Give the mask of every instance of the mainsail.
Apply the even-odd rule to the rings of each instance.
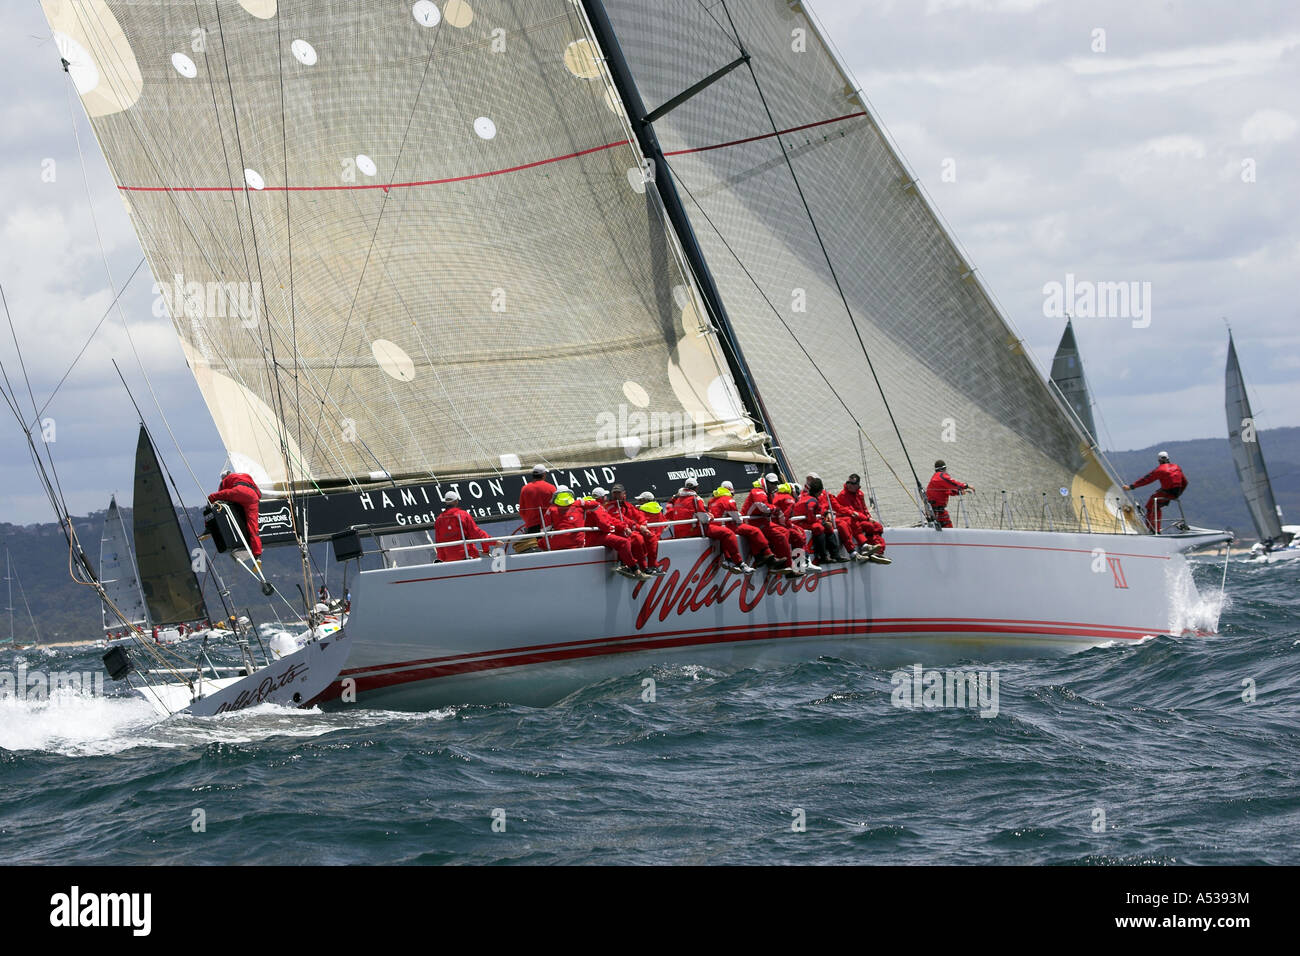
[[[266,490],[490,474],[542,461],[571,466],[700,453],[765,461],[764,436],[746,410],[662,211],[578,8],[567,0],[449,0],[440,4],[289,0],[42,0],[43,7],[137,231],[189,362],[236,469],[250,472]]]
[[[113,496],[106,514],[100,549],[99,580],[116,611],[110,610],[106,605],[103,609],[103,624],[106,631],[122,627],[122,618],[137,626],[146,626],[150,623],[131,545],[121,513]]]
[[[1254,418],[1252,413],[1233,340],[1230,332],[1225,375],[1225,404],[1229,441],[1238,478],[1260,542],[1285,544],[1291,537],[1282,530],[1280,509],[1276,503],[1267,473]]]
[[[142,424],[137,445],[133,505],[133,530],[140,581],[152,623],[159,626],[205,620],[208,616],[205,604],[155,450],[146,430]]]
[[[1051,381],[1069,407],[1077,417],[1079,423],[1095,444],[1097,440],[1090,393],[1084,376],[1082,363],[1074,335],[1071,321],[1067,319],[1067,323],[1054,357],[1051,369]]]
[[[771,413],[770,426],[795,467],[839,479],[869,463],[877,495],[894,521],[916,513],[913,483],[880,392],[886,395],[903,442],[924,477],[936,456],[988,488],[1021,489],[1102,499],[1115,482],[1055,396],[924,198],[801,4],[783,2],[701,3],[696,0],[603,0],[647,108],[652,111],[743,54],[750,60],[672,109],[654,122],[751,371]],[[882,458],[900,480],[880,475]],[[865,354],[869,354],[882,387],[877,390]],[[826,261],[834,264],[843,299]]]

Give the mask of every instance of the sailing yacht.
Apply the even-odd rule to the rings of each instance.
[[[1246,560],[1252,563],[1274,563],[1300,558],[1300,526],[1282,524],[1282,512],[1276,501],[1268,476],[1260,443],[1233,339],[1230,331],[1225,374],[1225,406],[1229,441],[1235,468],[1258,538]]]
[[[354,0],[323,5],[305,0],[41,0],[66,69],[85,107],[232,464],[264,489],[259,528],[266,546],[331,539],[350,572],[349,665],[321,698],[403,708],[499,699],[544,703],[595,679],[669,661],[736,667],[816,657],[986,657],[1063,652],[1213,626],[1190,616],[1198,597],[1183,553],[1227,538],[1223,533],[1145,534],[1112,468],[1036,366],[894,149],[805,3],[620,0]],[[617,578],[605,549],[495,555],[441,564],[427,543],[400,543],[430,528],[447,489],[497,538],[514,537],[519,489],[537,462],[576,493],[617,482],[666,500],[689,478],[746,489],[768,471],[798,482],[817,471],[832,494],[850,473],[862,474],[895,563],[828,566],[799,578],[727,572],[702,539],[663,539],[657,579]],[[955,529],[939,530],[923,496],[928,463],[941,457],[980,492],[960,499]]]
[[[113,495],[106,515],[100,549],[100,581],[106,592],[103,614],[104,630],[111,644],[130,644],[134,639],[132,631],[158,643],[172,644],[209,631],[208,612],[156,453],[146,428],[142,424],[138,435],[132,513],[133,539],[128,537],[123,517]]]
[[[5,548],[5,580],[7,595],[8,633],[0,642],[0,646],[6,645],[15,650],[33,646],[40,643],[39,631],[27,600],[21,581],[12,565],[11,555],[8,548]],[[28,642],[19,642],[16,637],[15,622],[15,610],[13,602],[13,585],[17,580],[19,593],[25,607],[32,633],[32,640]]]
[[[1075,417],[1076,422],[1096,448],[1096,428],[1092,411],[1092,400],[1084,375],[1082,363],[1071,320],[1067,318],[1067,322],[1053,359],[1050,375],[1050,381]]]

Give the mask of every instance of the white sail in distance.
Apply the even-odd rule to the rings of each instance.
[[[1113,480],[981,285],[800,4],[780,2],[704,4],[694,0],[604,0],[646,107],[651,111],[746,52],[750,60],[654,122],[751,371],[769,408],[771,429],[799,473],[815,469],[832,485],[869,464],[877,496],[893,521],[917,514],[915,491],[882,391],[923,484],[935,459],[944,458],[954,473],[982,487],[1068,496],[1075,508],[1085,495],[1093,508],[1117,495]],[[815,233],[786,160],[787,155],[820,233]],[[834,266],[851,314],[834,283],[821,243]],[[870,355],[882,387],[877,389],[864,352]]]
[[[454,0],[414,3],[201,0],[197,3],[42,0],[43,7],[127,207],[193,371],[234,465],[270,488],[481,474],[541,461],[573,466],[702,453],[763,460],[763,436],[749,419],[670,233],[579,13],[568,0]]]
[[[1051,381],[1058,390],[1062,398],[1078,418],[1078,422],[1096,444],[1096,429],[1092,411],[1092,403],[1071,321],[1067,319],[1067,323],[1055,354],[1051,368]]]
[[[122,515],[113,496],[106,514],[100,547],[99,580],[116,611],[103,607],[103,625],[106,631],[123,627],[123,617],[132,624],[143,627],[149,626],[150,622],[131,544]]]
[[[1229,442],[1236,473],[1260,542],[1286,543],[1290,536],[1282,531],[1281,517],[1268,476],[1254,418],[1246,391],[1234,342],[1230,333],[1225,373],[1225,405]]]

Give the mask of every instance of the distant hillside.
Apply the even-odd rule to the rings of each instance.
[[[1190,484],[1181,501],[1189,523],[1204,527],[1231,528],[1244,540],[1253,540],[1257,537],[1236,476],[1227,437],[1166,443],[1132,451],[1108,452],[1108,457],[1126,481],[1134,481],[1155,467],[1157,451],[1166,450],[1187,475]],[[1287,523],[1300,523],[1300,426],[1259,432],[1259,439],[1275,496]],[[1138,489],[1144,502],[1151,489]]]
[[[19,580],[26,593],[42,642],[94,639],[102,636],[101,605],[93,589],[74,583],[68,572],[68,547],[55,522],[23,526],[0,523],[0,547],[9,549],[16,577],[13,594],[14,628],[18,642],[31,641],[32,632],[18,587]],[[278,589],[296,608],[293,613],[279,600],[275,608],[281,618],[287,619],[294,613],[302,613],[298,587],[303,579],[296,549],[269,549],[263,556],[265,572]],[[241,613],[249,608],[255,621],[275,620],[259,585],[225,556],[219,556],[219,571]],[[105,511],[74,519],[80,541],[97,568]],[[210,613],[215,619],[223,614],[214,581],[206,574],[199,576]],[[9,637],[7,594],[0,581],[0,641]],[[331,556],[329,571],[331,585],[341,579]],[[318,561],[323,560],[328,546],[316,545],[312,550]],[[182,515],[182,526],[189,548],[196,546]],[[195,527],[202,528],[201,509],[191,509]],[[130,529],[131,508],[121,509]]]

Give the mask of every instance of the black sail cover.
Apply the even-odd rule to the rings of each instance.
[[[133,508],[133,529],[140,580],[152,623],[159,626],[207,619],[207,610],[155,451],[146,430],[141,426],[137,447]]]
[[[1091,405],[1091,398],[1084,375],[1082,363],[1071,322],[1067,320],[1067,324],[1054,357],[1051,370],[1051,380],[1088,434],[1096,442],[1096,432]]]
[[[917,513],[911,476],[863,352],[869,352],[910,455],[924,483],[932,460],[943,457],[957,475],[985,487],[1024,490],[1115,500],[1114,480],[1053,393],[918,189],[801,4],[777,0],[717,3],[694,0],[603,0],[647,110],[654,110],[747,51],[763,96],[743,65],[655,120],[654,125],[744,355],[770,414],[770,428],[799,474],[816,469],[832,487],[867,463],[886,521],[901,521]],[[850,321],[782,151],[784,145],[853,313]],[[899,480],[883,472],[882,461],[891,465]]]
[[[1273,494],[1233,340],[1230,334],[1225,374],[1225,403],[1229,441],[1238,478],[1260,542],[1283,542],[1289,538],[1282,530],[1280,513]]]

